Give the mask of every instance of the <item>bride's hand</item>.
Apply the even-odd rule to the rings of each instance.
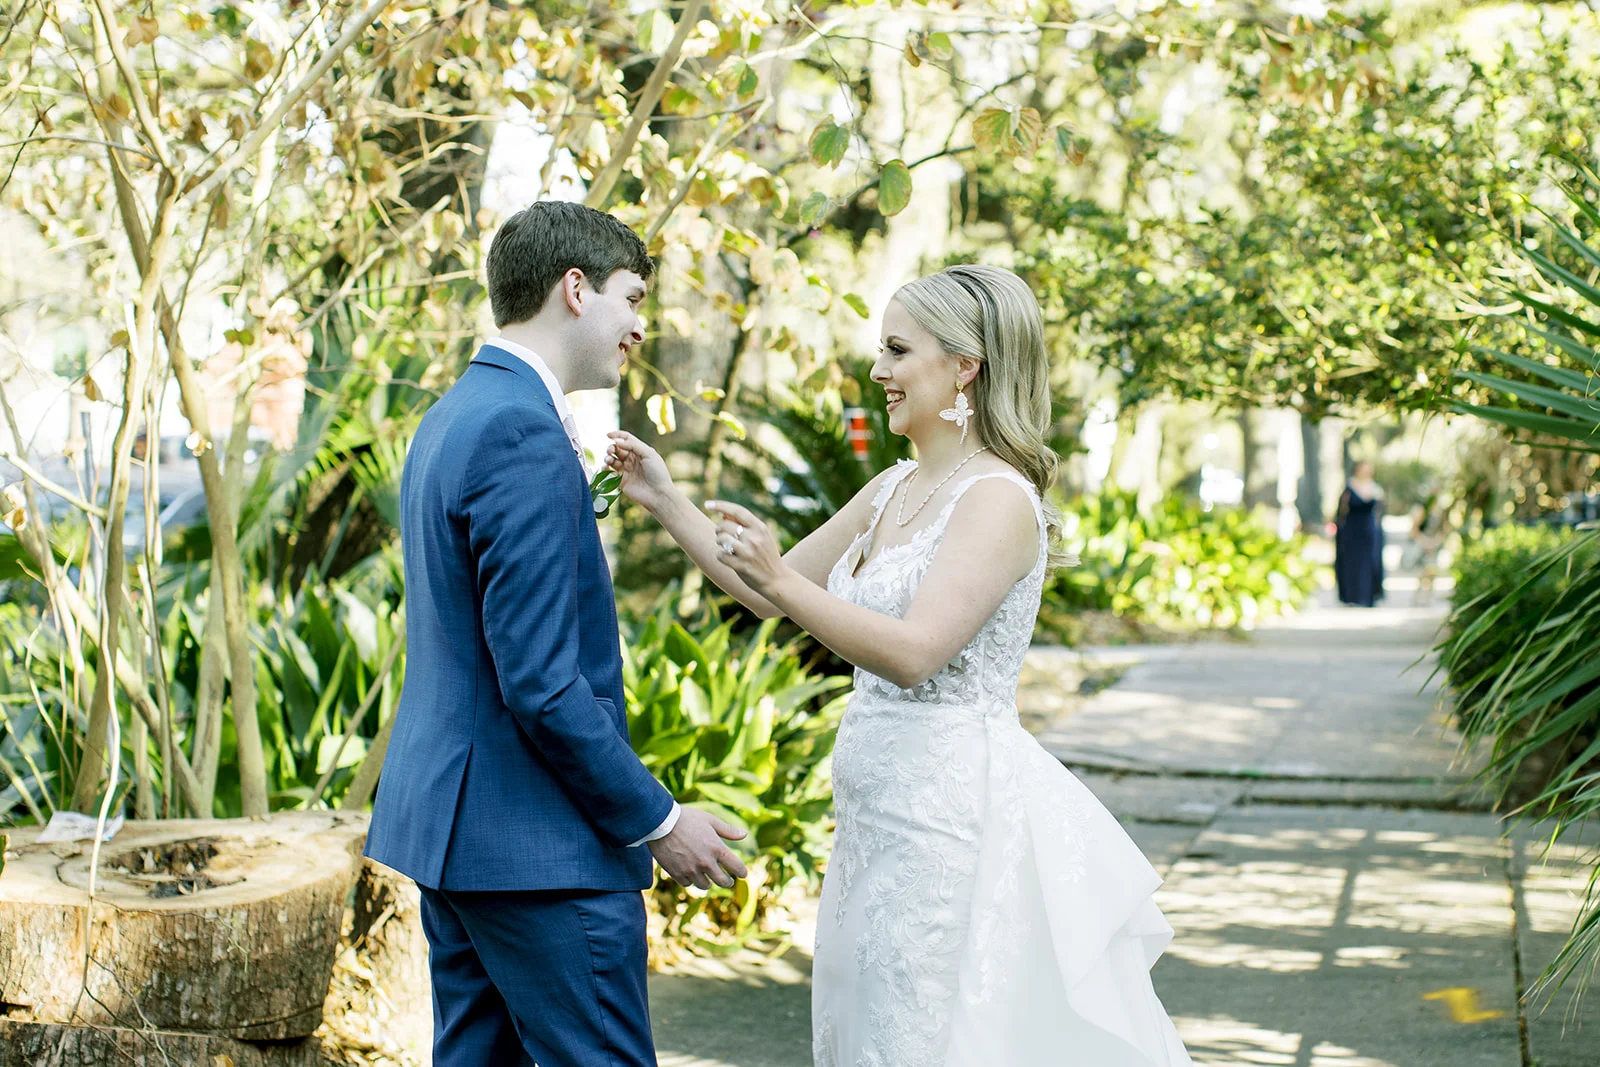
[[[633,435],[624,431],[617,431],[607,434],[611,441],[606,454],[606,466],[621,475],[620,491],[630,499],[653,512],[673,492],[674,484],[665,462],[657,451]]]
[[[756,515],[742,506],[724,501],[713,500],[705,502],[706,509],[722,517],[717,525],[718,559],[730,568],[751,588],[764,594],[777,582],[788,569],[778,545],[765,523]]]

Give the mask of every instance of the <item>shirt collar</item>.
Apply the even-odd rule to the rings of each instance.
[[[526,347],[502,337],[495,337],[486,342],[517,357],[533,369],[539,376],[550,395],[559,418],[564,424],[571,415],[571,411],[564,394],[561,385],[547,365],[536,353]]]

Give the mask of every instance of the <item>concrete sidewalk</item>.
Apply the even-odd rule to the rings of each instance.
[[[1600,1067],[1600,988],[1587,998],[1581,1014],[1564,1020],[1567,992],[1544,1011],[1517,1003],[1563,941],[1582,899],[1582,849],[1565,844],[1541,867],[1537,827],[1508,834],[1470,780],[1482,757],[1463,754],[1428,688],[1428,651],[1444,608],[1341,609],[1324,602],[1259,634],[1250,642],[1089,651],[1090,661],[1132,663],[1119,682],[1046,726],[1039,738],[1114,811],[1166,880],[1157,896],[1177,935],[1153,973],[1156,987],[1197,1063],[1325,1067]],[[807,958],[798,949],[776,963],[712,962],[652,978],[652,1001],[663,1067],[801,1067],[810,1063]],[[1082,678],[1080,652],[1036,648],[1029,670]]]

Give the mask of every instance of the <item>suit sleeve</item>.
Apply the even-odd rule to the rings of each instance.
[[[555,457],[564,458],[571,447],[559,425],[532,412],[507,412],[489,425],[472,460],[462,499],[481,596],[484,633],[506,705],[554,773],[608,844],[622,848],[650,834],[672,811],[674,800],[637,758],[608,715],[597,706],[594,693],[579,669],[576,546],[591,504],[581,478],[566,470],[553,470]]]

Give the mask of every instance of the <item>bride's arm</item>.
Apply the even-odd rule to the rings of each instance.
[[[622,492],[646,508],[711,581],[762,619],[783,615],[783,610],[747,584],[719,552],[717,524],[690,501],[672,479],[658,453],[632,435],[621,431],[611,434],[612,443],[607,456],[608,465],[623,475]],[[817,586],[825,586],[832,566],[870,522],[875,492],[888,472],[880,473],[841,510],[783,555],[783,560],[792,570]]]
[[[961,499],[949,521],[940,547],[903,619],[864,608],[833,595],[801,575],[779,557],[764,524],[745,508],[717,501],[715,508],[748,528],[733,556],[720,555],[745,583],[843,659],[902,688],[912,688],[931,678],[966,646],[998,608],[1015,583],[1030,572],[1038,556],[1038,529],[1032,502],[1015,486],[1001,480],[976,483]]]

